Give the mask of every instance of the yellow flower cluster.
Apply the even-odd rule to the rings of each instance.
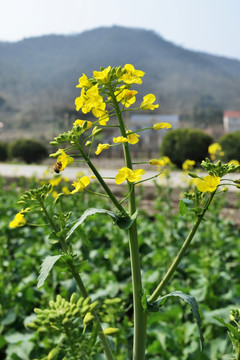
[[[222,148],[220,144],[218,143],[214,143],[212,144],[208,147],[208,151],[210,155],[211,160],[215,160],[219,155],[220,157],[224,155],[224,151],[223,153]]]
[[[141,179],[141,175],[145,174],[145,171],[142,169],[133,170],[127,167],[124,167],[118,170],[118,174],[115,176],[116,184],[119,185],[126,180],[127,180],[132,183],[135,182],[140,181]]]
[[[194,165],[197,163],[193,160],[186,159],[183,163],[182,165],[182,169],[186,171],[191,170],[192,170],[194,166]]]
[[[124,83],[129,85],[134,83],[138,84],[142,84],[141,76],[142,78],[145,74],[144,72],[140,70],[136,70],[132,64],[126,64],[123,69],[124,70],[124,74],[119,77],[119,80],[124,82]]]

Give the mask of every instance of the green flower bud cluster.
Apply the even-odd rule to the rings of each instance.
[[[98,302],[90,303],[90,298],[85,299],[82,297],[78,298],[76,293],[73,293],[69,301],[67,301],[59,295],[57,295],[56,301],[50,300],[49,305],[49,309],[42,310],[38,308],[35,308],[34,311],[37,315],[35,320],[33,322],[26,325],[29,329],[36,330],[42,333],[52,332],[56,332],[65,333],[67,328],[68,331],[74,330],[75,326],[76,319],[81,319],[81,323],[85,326],[95,317],[91,313],[98,304]]]
[[[26,324],[26,327],[31,330],[38,332],[42,336],[49,336],[50,333],[52,338],[61,335],[61,341],[58,345],[52,344],[54,345],[46,358],[43,359],[50,360],[57,359],[59,353],[65,355],[68,360],[88,359],[87,355],[89,352],[96,351],[95,342],[97,347],[99,345],[96,341],[96,330],[93,338],[91,334],[86,332],[87,325],[92,324],[94,317],[93,312],[99,303],[96,301],[92,303],[89,298],[78,297],[76,293],[72,293],[69,301],[57,294],[56,301],[50,300],[49,303],[49,308],[42,310],[38,308],[35,308],[36,318],[30,323]]]
[[[239,321],[240,319],[240,309],[231,309],[230,314],[230,319],[232,320]]]
[[[46,184],[41,187],[37,189],[33,189],[25,192],[25,194],[21,196],[19,201],[16,203],[23,205],[25,205],[29,203],[30,201],[31,203],[34,201],[39,201],[39,199],[45,200],[47,196],[48,196],[52,189],[52,185],[50,184]]]
[[[208,172],[210,176],[211,175],[213,176],[222,177],[226,175],[226,174],[233,173],[240,169],[240,165],[236,165],[232,163],[227,164],[223,164],[220,160],[216,163],[212,163],[207,157],[201,164],[202,168]]]

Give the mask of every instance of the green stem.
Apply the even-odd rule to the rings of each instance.
[[[135,220],[132,225],[128,230],[129,234],[129,240],[130,254],[132,277],[133,295],[134,317],[134,332],[133,355],[133,360],[145,360],[145,351],[147,319],[147,314],[144,310],[141,302],[143,293],[141,274],[140,267],[140,262],[138,242],[137,224]],[[113,91],[109,85],[109,90],[113,101],[117,116],[118,122],[120,127],[121,135],[125,137],[127,136],[124,124],[119,106]],[[130,194],[129,199],[129,216],[133,215],[136,211],[136,207],[134,185],[128,182],[128,190]],[[124,154],[126,166],[132,170],[132,164],[130,152],[128,143],[123,143]]]
[[[127,215],[125,210],[116,198],[97,170],[96,168],[91,161],[82,148],[77,142],[76,145],[83,158],[84,158],[87,163],[89,167],[92,171],[103,188],[116,207],[122,214]]]
[[[107,360],[114,360],[109,343],[106,337],[103,332],[100,321],[96,312],[94,311],[93,310],[93,314],[99,330],[99,334],[98,334],[102,344]],[[79,273],[74,266],[71,261],[67,261],[67,263],[68,267],[72,274],[80,290],[80,291],[84,298],[86,298],[89,296],[87,291],[83,283]],[[57,234],[59,230],[58,229],[48,212],[44,204],[44,203],[43,199],[39,198],[39,202],[46,217],[49,222],[50,225],[56,234]],[[64,237],[61,236],[60,241],[64,253],[67,253],[68,249],[66,242]]]
[[[238,348],[236,356],[236,360],[240,360],[240,350]]]
[[[166,286],[172,277],[178,266],[183,257],[188,249],[193,238],[204,216],[204,215],[208,208],[216,192],[215,190],[210,196],[206,203],[201,215],[199,215],[188,235],[180,250],[162,280],[152,294],[148,299],[149,304],[150,303],[156,301],[161,294],[163,290]]]

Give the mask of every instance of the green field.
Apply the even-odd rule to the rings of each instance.
[[[232,347],[225,328],[214,319],[215,314],[229,322],[229,309],[239,307],[240,297],[239,271],[240,233],[235,223],[220,216],[220,211],[225,199],[219,197],[214,202],[199,230],[187,255],[180,265],[166,292],[179,290],[194,296],[199,303],[205,344],[204,350],[200,352],[197,328],[192,315],[190,307],[179,299],[167,300],[160,312],[152,313],[150,317],[147,340],[147,359],[196,360],[226,360],[231,357]],[[69,299],[73,291],[79,293],[69,273],[57,266],[53,269],[42,287],[37,289],[37,279],[39,274],[41,263],[46,256],[59,254],[59,246],[50,242],[48,228],[41,217],[32,215],[31,222],[40,226],[29,225],[21,228],[9,229],[9,223],[20,209],[16,203],[17,197],[23,193],[23,187],[36,188],[41,185],[35,180],[31,180],[19,179],[17,183],[8,184],[1,178],[0,197],[0,261],[2,269],[0,276],[0,315],[1,319],[0,358],[8,360],[43,359],[59,340],[55,337],[31,331],[24,326],[30,322],[34,315],[33,308],[46,308],[50,300],[54,300],[57,294]],[[84,283],[93,301],[99,300],[98,312],[101,320],[109,326],[120,328],[118,334],[110,339],[112,347],[117,352],[116,359],[130,359],[132,343],[132,297],[128,243],[127,234],[112,223],[108,216],[98,214],[88,218],[83,228],[71,238],[72,249],[80,260],[86,260],[81,270]],[[155,188],[156,200],[153,206],[155,215],[150,216],[145,212],[140,210],[138,218],[141,260],[143,272],[144,286],[147,295],[152,291],[153,283],[162,275],[182,244],[192,221],[191,215],[183,216],[173,214],[170,199],[171,189]],[[111,209],[104,199],[84,193],[80,193],[75,196],[60,198],[65,211],[72,210],[71,221],[77,220],[88,207]],[[110,305],[106,312],[104,305],[105,299],[117,298],[121,298],[121,306]],[[138,195],[138,202],[141,209],[142,196]],[[104,359],[99,354],[93,359]],[[240,203],[236,200],[236,207]]]

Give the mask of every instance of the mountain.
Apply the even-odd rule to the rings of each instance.
[[[0,122],[3,115],[11,122],[22,124],[24,118],[26,122],[31,122],[35,115],[40,121],[48,121],[56,110],[62,107],[74,109],[74,99],[80,92],[75,86],[78,82],[78,78],[84,73],[90,76],[93,70],[97,70],[102,66],[116,66],[131,63],[138,69],[143,70],[146,74],[143,79],[143,85],[138,88],[141,96],[152,91],[158,98],[160,113],[190,113],[199,97],[204,94],[210,94],[222,109],[240,109],[240,61],[185,49],[164,39],[153,31],[115,26],[111,27],[103,27],[70,36],[52,35],[25,39],[16,43],[0,42],[0,92],[6,99],[5,105],[1,107]]]

